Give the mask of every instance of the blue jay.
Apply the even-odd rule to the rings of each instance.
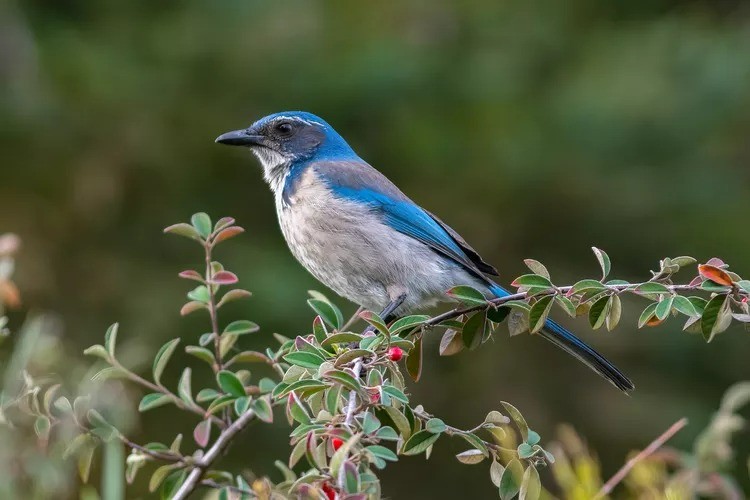
[[[262,164],[264,178],[274,194],[277,214],[283,234],[294,256],[317,279],[340,295],[366,308],[379,311],[390,320],[408,311],[429,306],[446,297],[445,292],[456,285],[470,285],[480,290],[489,298],[507,296],[508,292],[487,276],[499,274],[459,234],[438,218],[412,201],[381,173],[359,157],[342,137],[325,121],[311,113],[294,111],[277,113],[264,117],[245,129],[225,133],[215,140],[220,144],[249,147]],[[605,358],[557,323],[548,320],[541,335],[578,359],[623,391],[633,390],[633,383]]]

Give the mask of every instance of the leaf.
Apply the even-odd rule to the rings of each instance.
[[[587,292],[594,290],[606,290],[606,286],[599,281],[591,279],[585,279],[579,281],[575,283],[567,294],[567,297],[578,293]]]
[[[496,323],[500,323],[504,321],[511,312],[511,308],[506,306],[491,306],[486,310],[488,319]]]
[[[518,428],[524,441],[527,441],[528,437],[528,426],[523,416],[517,408],[511,404],[507,402],[501,402],[507,413],[509,417],[513,420],[515,424]]]
[[[662,321],[667,318],[671,310],[673,302],[673,296],[666,296],[658,303],[654,313],[657,318]]]
[[[471,465],[472,464],[477,464],[481,462],[486,458],[484,454],[478,450],[472,449],[463,452],[456,455],[456,458],[462,463]]]
[[[217,382],[222,391],[234,397],[242,397],[246,395],[245,389],[242,383],[234,373],[226,370],[223,370],[217,373]]]
[[[323,378],[326,378],[338,383],[351,390],[361,393],[363,392],[362,386],[358,380],[347,372],[340,370],[328,370],[322,374]]]
[[[89,355],[97,357],[107,361],[110,359],[110,355],[105,347],[97,344],[89,347],[83,351],[84,355]]]
[[[365,349],[350,349],[343,352],[338,357],[334,363],[334,366],[339,367],[356,359],[361,358],[368,358],[376,354],[373,351]]]
[[[481,451],[485,456],[489,457],[489,451],[486,445],[476,434],[469,432],[462,432],[458,434],[458,435],[468,442],[472,447],[476,449]]]
[[[253,363],[261,363],[272,364],[272,361],[269,357],[262,353],[254,351],[244,351],[237,354],[231,358],[227,364],[242,363],[252,362]]]
[[[664,285],[660,283],[654,282],[647,282],[639,285],[634,289],[635,293],[642,294],[656,294],[671,293],[669,289]]]
[[[422,430],[414,434],[405,442],[401,451],[401,454],[410,456],[419,454],[427,450],[431,445],[435,443],[440,436],[440,434],[434,434],[426,430]]]
[[[398,457],[393,451],[386,447],[379,445],[372,445],[365,448],[368,451],[377,457],[381,458],[388,461],[398,461]]]
[[[549,288],[553,286],[548,277],[536,274],[528,274],[517,277],[511,284],[511,286],[519,288],[520,287],[530,287]]]
[[[512,459],[507,465],[502,475],[499,490],[500,497],[502,500],[511,499],[519,493],[524,474],[524,470],[522,465],[518,459]]]
[[[525,259],[524,262],[529,269],[535,274],[540,275],[550,280],[550,275],[548,270],[543,264],[536,260],[532,259]]]
[[[371,325],[380,332],[387,337],[390,337],[391,334],[389,329],[382,318],[377,314],[371,311],[364,311],[359,314],[359,317]]]
[[[192,397],[191,384],[191,369],[188,367],[186,367],[183,372],[179,381],[178,386],[178,393],[179,397],[189,405],[193,405],[195,404]]]
[[[474,349],[480,345],[485,334],[486,322],[486,311],[479,311],[468,318],[464,324],[462,332],[462,340],[465,347],[469,349]]]
[[[731,321],[731,316],[729,313],[729,304],[727,295],[716,295],[706,305],[701,321],[701,331],[706,341],[710,342],[716,334],[724,330]]]
[[[429,316],[425,315],[411,315],[409,316],[403,317],[397,320],[391,325],[390,330],[392,335],[395,335],[402,331],[410,329],[416,327],[420,325],[425,321],[429,319]]]
[[[602,280],[604,280],[608,275],[611,269],[611,264],[609,256],[602,250],[596,247],[592,247],[592,251],[593,251],[602,270]]]
[[[409,352],[405,363],[407,371],[411,378],[416,382],[418,382],[421,376],[422,371],[423,349],[422,337],[421,336],[415,340],[413,348]]]
[[[150,479],[149,484],[149,491],[154,492],[158,489],[168,474],[172,472],[179,465],[175,464],[170,464],[161,466],[155,470]]]
[[[216,244],[241,234],[245,231],[243,227],[237,226],[233,226],[224,229],[219,232],[215,237],[213,241],[215,245]]]
[[[241,289],[234,289],[226,292],[222,297],[215,307],[219,308],[225,304],[235,300],[252,296],[251,292]]]
[[[169,226],[163,230],[165,234],[166,233],[178,235],[186,237],[197,240],[201,239],[198,233],[190,224],[184,223],[179,223]]]
[[[89,444],[81,448],[78,453],[77,466],[82,482],[87,483],[90,473],[94,453],[95,449],[95,445],[88,441]]]
[[[493,458],[493,461],[490,467],[490,474],[491,480],[494,485],[499,488],[501,481],[502,475],[505,469],[506,468],[499,463]]]
[[[728,273],[718,267],[706,264],[697,265],[700,276],[722,286],[732,286],[733,281]]]
[[[185,316],[191,313],[201,309],[207,309],[207,305],[205,303],[197,301],[190,301],[183,305],[180,311],[180,316]]]
[[[469,286],[456,286],[447,291],[446,295],[467,305],[478,305],[485,304],[487,301],[484,295],[478,290]]]
[[[160,384],[160,379],[163,372],[177,345],[180,341],[179,337],[165,343],[159,350],[154,358],[153,367],[153,378],[157,385]]]
[[[347,460],[342,463],[342,475],[339,476],[344,479],[342,480],[344,492],[352,494],[359,492],[361,484],[360,477],[356,465],[351,461]]]
[[[536,333],[542,329],[546,321],[552,305],[553,298],[552,294],[538,299],[531,308],[529,315],[529,324],[531,333]]]
[[[406,395],[402,391],[395,387],[390,385],[385,385],[381,387],[382,391],[387,394],[391,397],[407,405],[409,401]]]
[[[325,361],[322,356],[308,351],[295,351],[283,356],[283,359],[291,364],[310,369],[317,369]]]
[[[186,346],[185,351],[189,354],[199,359],[204,361],[212,366],[215,362],[214,354],[209,350],[205,348],[196,346]]]
[[[210,299],[210,295],[208,289],[205,285],[199,285],[194,289],[187,293],[187,297],[192,300],[204,304],[208,304]]]
[[[492,424],[496,426],[505,425],[511,422],[509,418],[498,411],[492,409],[485,418],[484,423]]]
[[[464,346],[461,332],[453,329],[449,329],[442,336],[439,348],[439,356],[451,356],[463,350]]]
[[[527,313],[522,309],[514,309],[510,314],[507,323],[510,336],[518,335],[527,332],[529,329],[529,318]]]
[[[218,391],[210,388],[206,388],[201,390],[200,390],[196,396],[195,400],[201,403],[214,400],[221,395]]]
[[[538,472],[534,466],[530,465],[524,473],[521,484],[519,495],[519,500],[537,500],[541,495],[541,484]]]
[[[212,231],[212,225],[210,217],[205,213],[201,212],[194,214],[191,218],[191,223],[193,227],[200,236],[204,239],[208,238]]]
[[[595,330],[601,327],[604,323],[608,315],[610,307],[611,296],[606,295],[593,303],[589,311],[589,322],[591,327]]]
[[[387,407],[382,407],[382,409],[388,417],[393,423],[393,424],[404,439],[408,439],[412,432],[410,424],[406,416],[400,411],[393,407],[389,406]]]
[[[612,295],[611,297],[609,311],[606,317],[606,327],[608,331],[614,330],[620,320],[622,311],[622,306],[620,297],[617,295]]]
[[[211,277],[210,283],[221,285],[229,285],[237,283],[239,280],[235,273],[223,270],[216,273]]]
[[[571,317],[575,318],[577,315],[575,306],[570,299],[562,295],[555,295],[554,299],[566,313]]]
[[[324,340],[320,341],[322,346],[327,346],[335,344],[355,342],[359,342],[363,337],[359,334],[348,332],[341,333],[335,333],[331,335],[324,338]]]
[[[320,381],[312,379],[301,379],[287,386],[278,393],[274,395],[278,400],[293,391],[303,393],[312,389],[318,389],[322,390],[328,387],[326,384]]]
[[[446,425],[440,418],[430,418],[425,425],[425,430],[431,433],[435,434],[439,434],[444,432],[448,429]]]
[[[268,423],[273,423],[273,414],[272,407],[269,400],[269,396],[264,396],[260,398],[254,399],[251,403],[251,407],[261,421]]]
[[[119,324],[114,322],[107,330],[105,334],[104,346],[110,356],[114,357],[115,353],[115,348]]]
[[[343,317],[339,309],[329,302],[324,300],[312,298],[307,301],[308,305],[312,308],[314,312],[320,316],[330,327],[339,330],[343,322]]]
[[[362,426],[362,432],[367,435],[374,433],[381,425],[379,420],[372,413],[366,412],[363,419]]]
[[[657,303],[651,303],[644,309],[639,318],[638,323],[638,328],[642,328],[643,326],[647,325],[650,320],[654,317],[656,306],[657,308]]]
[[[144,396],[141,400],[138,407],[138,412],[144,412],[157,407],[162,406],[172,401],[171,397],[165,394],[159,393],[151,393]]]
[[[247,396],[237,398],[234,402],[234,409],[235,413],[238,417],[242,415],[247,412],[251,401],[251,397]]]
[[[672,306],[674,309],[687,316],[692,317],[700,316],[700,314],[691,301],[686,297],[677,295],[673,297],[673,302]]]
[[[211,429],[211,419],[209,418],[198,423],[194,429],[193,434],[194,439],[200,448],[205,448],[209,442]]]
[[[343,443],[339,449],[333,454],[329,463],[329,468],[334,479],[337,479],[341,471],[341,466],[349,454],[350,450],[360,441],[360,434],[355,434]]]
[[[226,326],[223,333],[230,335],[240,335],[257,332],[260,328],[256,323],[246,320],[233,321],[233,322]]]
[[[517,448],[517,452],[520,459],[527,459],[534,455],[535,453],[533,446],[525,442],[520,444]]]

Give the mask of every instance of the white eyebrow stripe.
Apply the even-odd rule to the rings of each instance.
[[[300,122],[309,125],[315,124],[324,127],[323,123],[317,121],[304,119],[296,116],[291,116],[282,115],[274,117],[271,121],[274,122],[281,120],[290,120]]]

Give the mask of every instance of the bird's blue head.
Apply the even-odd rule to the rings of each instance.
[[[262,163],[266,179],[270,181],[284,177],[295,166],[311,160],[335,160],[356,159],[357,155],[346,142],[327,122],[309,112],[291,111],[272,114],[260,119],[247,128],[226,133],[217,138],[215,142],[228,145],[249,147]]]

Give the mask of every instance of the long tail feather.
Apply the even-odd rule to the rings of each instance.
[[[622,391],[627,392],[635,388],[633,382],[604,357],[577,337],[574,334],[552,320],[547,320],[544,327],[540,332],[541,336],[548,340],[566,352],[575,357]],[[493,284],[491,290],[496,296],[501,297],[508,295],[507,291],[498,285]]]

